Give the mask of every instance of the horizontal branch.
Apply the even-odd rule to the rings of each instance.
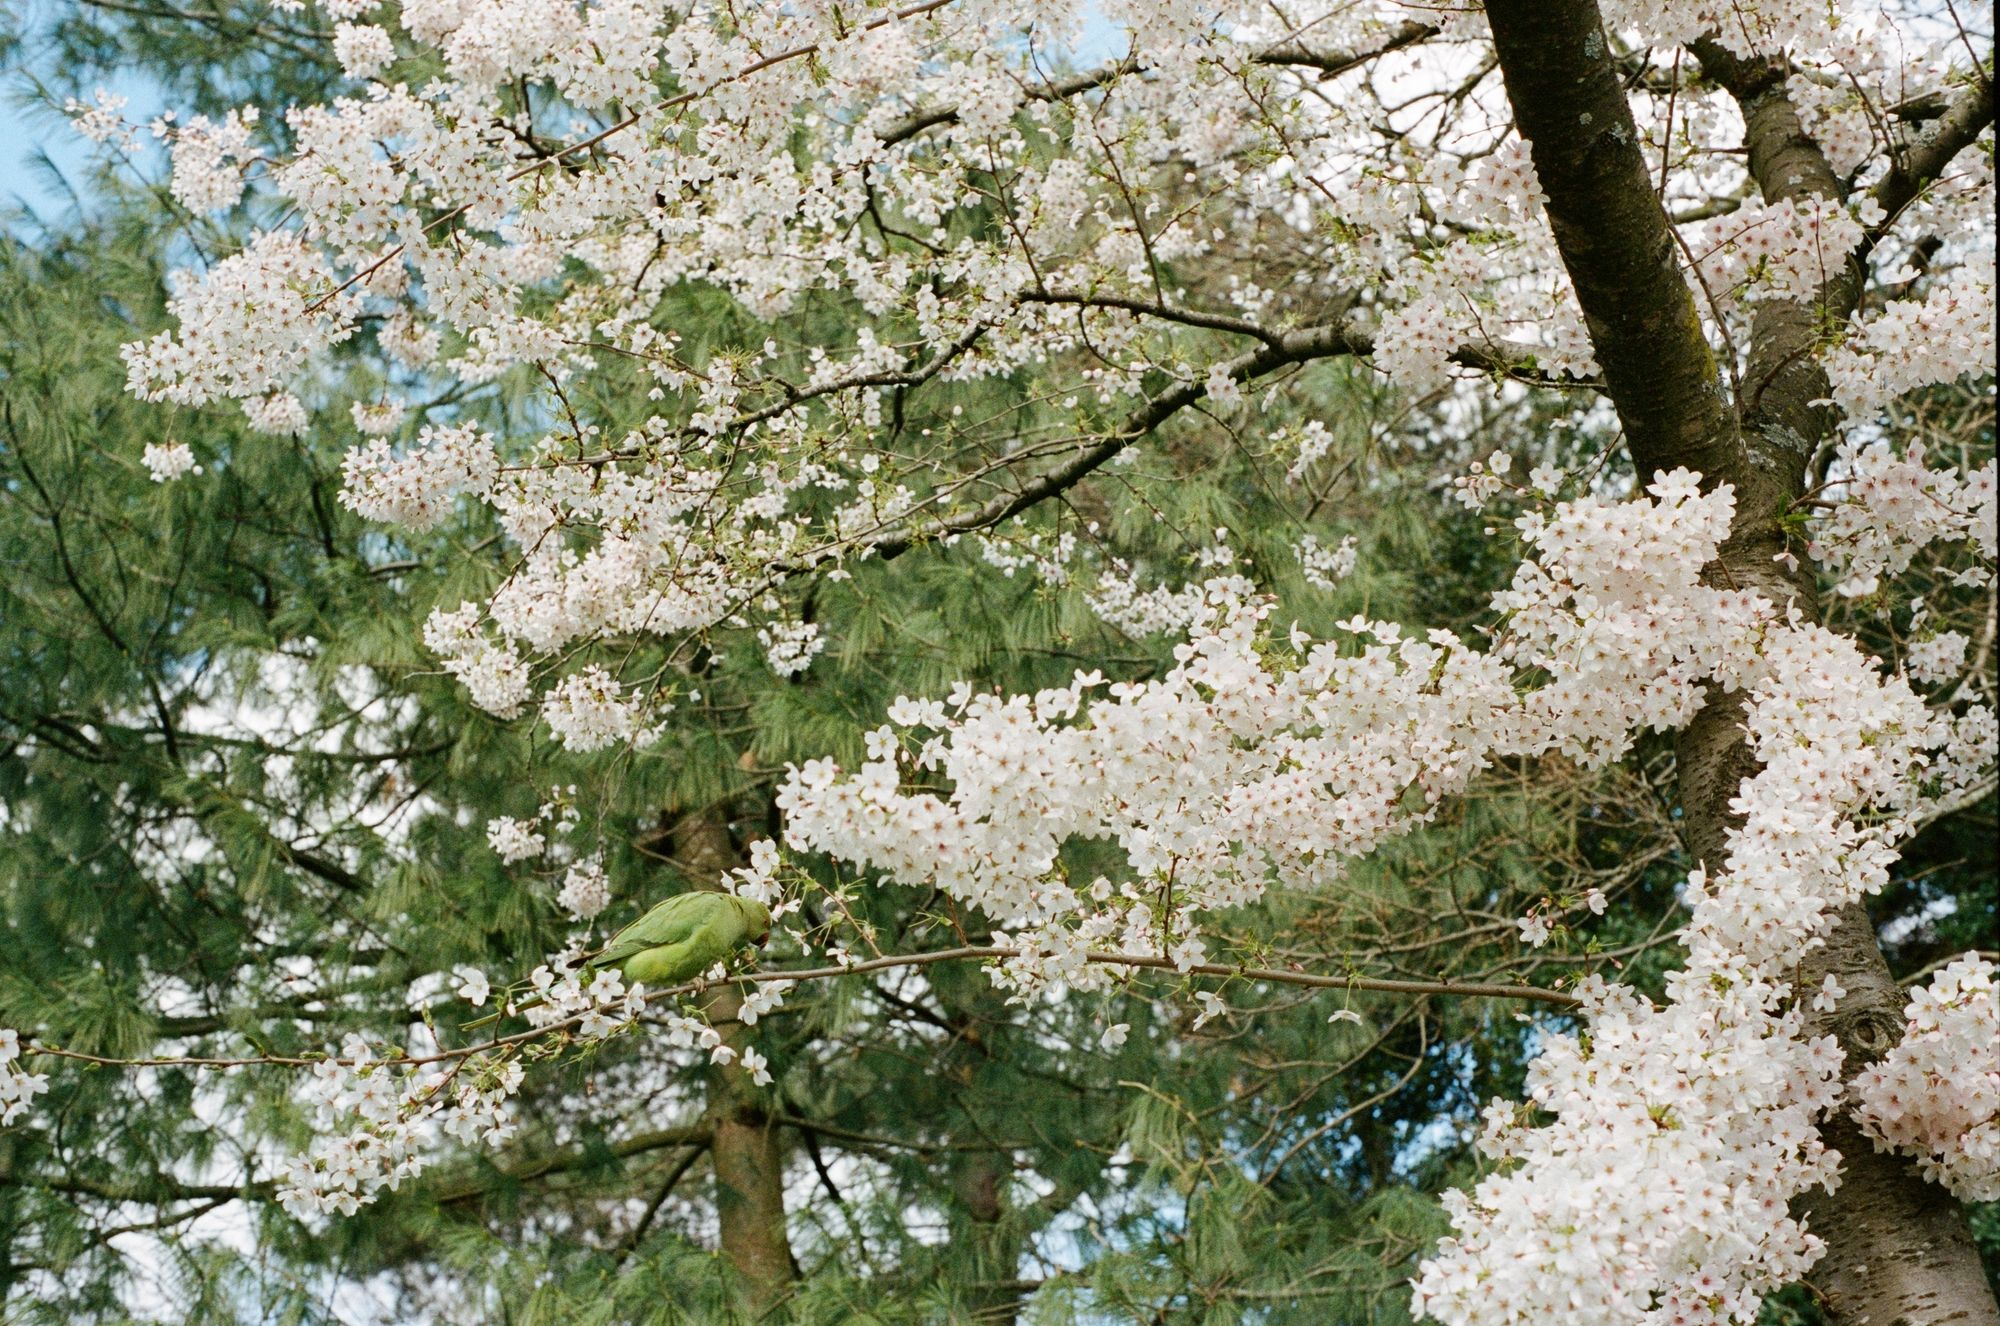
[[[1285,40],[1261,48],[1252,59],[1261,65],[1308,67],[1330,77],[1344,73],[1380,56],[1417,43],[1437,34],[1439,30],[1435,25],[1412,21],[1397,27],[1381,42],[1370,48],[1349,51],[1320,49],[1298,40]]]
[[[1350,50],[1322,50],[1298,40],[1286,40],[1260,48],[1250,57],[1254,64],[1311,68],[1328,77],[1349,71],[1373,59],[1431,37],[1439,30],[1433,25],[1410,21],[1393,30],[1383,41],[1369,48]],[[1105,87],[1123,77],[1139,72],[1142,66],[1138,59],[1129,57],[1122,61],[1025,89],[1027,100],[1053,104]],[[878,138],[886,147],[900,144],[929,129],[959,121],[959,108],[941,106],[913,114],[885,128]]]
[[[1995,120],[1993,83],[1980,71],[1975,71],[1975,83],[1953,99],[1937,119],[1928,125],[1909,148],[1895,158],[1890,172],[1873,191],[1876,201],[1893,218],[1941,175],[1955,155],[1974,143]]]
[[[1171,971],[1175,974],[1258,981],[1320,989],[1358,990],[1405,995],[1516,999],[1568,1008],[1581,1002],[1569,993],[1523,984],[1412,980],[1346,975],[1337,976],[1218,963],[1182,967],[1163,956],[1117,952],[1095,952],[1085,955],[1091,964],[1131,969]],[[923,967],[958,961],[1004,960],[1024,956],[1021,949],[1003,946],[964,946],[918,954],[892,955],[832,966],[751,971],[726,978],[726,983],[796,982],[837,978],[882,970]],[[266,1055],[227,1057],[181,1056],[113,1057],[75,1050],[24,1037],[21,1052],[103,1067],[178,1067],[224,1069],[259,1066],[308,1067],[326,1063],[352,1065],[358,1061],[338,1056],[296,1056]],[[454,1061],[497,1050],[508,1050],[550,1034],[567,1031],[595,1012],[467,1046],[444,1049],[428,1055],[366,1060],[387,1066],[411,1067]],[[710,988],[715,983],[696,981],[645,993],[645,1002],[654,1003]]]
[[[111,1181],[63,1175],[10,1174],[0,1175],[0,1186],[14,1185],[70,1195],[91,1197],[114,1202],[148,1205],[185,1200],[225,1200],[237,1198],[264,1198],[270,1196],[276,1186],[271,1181],[255,1181],[238,1185],[188,1183],[163,1175],[141,1180]]]
[[[476,1199],[504,1182],[523,1182],[555,1173],[579,1170],[609,1159],[625,1159],[656,1150],[685,1146],[699,1148],[707,1146],[713,1131],[706,1122],[681,1127],[650,1130],[599,1148],[576,1148],[546,1156],[513,1169],[500,1169],[480,1181],[460,1184],[432,1194],[437,1203],[449,1205]],[[11,1184],[75,1196],[91,1197],[113,1202],[155,1206],[171,1201],[206,1200],[219,1203],[237,1199],[268,1200],[277,1189],[274,1180],[251,1181],[236,1185],[187,1183],[164,1175],[141,1181],[111,1181],[65,1176],[8,1175],[0,1178],[0,1185]]]
[[[700,1149],[712,1141],[712,1129],[707,1122],[648,1131],[599,1148],[579,1148],[545,1157],[516,1169],[503,1169],[479,1182],[465,1184],[433,1194],[439,1204],[456,1204],[482,1197],[502,1182],[523,1182],[551,1174],[587,1168],[608,1159],[625,1159],[657,1150],[685,1146]]]
[[[1281,334],[1242,318],[1197,310],[1172,308],[1149,300],[1115,294],[1058,290],[1029,290],[1017,297],[1024,304],[1066,305],[1089,309],[1119,310],[1193,327],[1253,337],[1267,344],[1274,344],[1281,338]]]
[[[781,1115],[772,1116],[772,1122],[820,1137],[836,1145],[847,1144],[849,1148],[910,1151],[924,1154],[967,1153],[987,1154],[1026,1148],[1035,1144],[1028,1142],[982,1141],[954,1141],[934,1143],[867,1133],[814,1121],[796,1115]]]
[[[868,545],[884,560],[895,558],[921,542],[992,527],[1072,487],[1180,410],[1207,395],[1206,381],[1181,381],[1137,408],[1118,429],[1058,467],[1026,480],[1018,491],[998,497],[974,511],[939,517],[919,531],[890,534]],[[1223,368],[1234,380],[1247,381],[1276,369],[1314,359],[1355,352],[1353,335],[1340,326],[1323,326],[1282,334],[1259,348],[1228,361]]]
[[[973,511],[938,517],[918,529],[887,534],[861,545],[889,561],[919,544],[992,527],[1071,488],[1186,407],[1208,396],[1207,379],[1180,381],[1135,409],[1120,426],[1058,467],[1026,480],[1017,491],[997,497]],[[1270,331],[1233,318],[1172,309],[1125,296],[1090,296],[1044,291],[1041,301],[1118,309],[1172,321],[1259,337],[1265,344],[1221,364],[1228,378],[1245,384],[1279,369],[1326,358],[1373,355],[1374,339],[1343,324],[1327,324],[1281,332]],[[1462,346],[1448,357],[1453,364],[1541,385],[1557,384],[1529,367],[1539,352],[1536,347],[1510,342]]]
[[[1565,992],[1517,984],[1412,980],[1330,975],[1217,963],[1183,966],[1164,956],[1107,952],[1088,953],[1085,960],[1096,965],[1265,982],[1320,989],[1357,990],[1417,996],[1428,995],[1528,1000],[1566,1008],[1579,1006],[1581,1000]],[[790,971],[778,970],[748,973],[731,979],[754,982],[829,978],[880,970],[927,966],[950,961],[1007,959],[1022,956],[1022,951],[1012,947],[967,946],[924,954],[888,956],[856,962],[850,965]]]

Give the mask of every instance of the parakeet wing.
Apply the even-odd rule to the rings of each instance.
[[[676,984],[699,976],[750,943],[761,942],[771,925],[768,910],[756,901],[714,893],[701,895],[714,905],[703,909],[699,926],[679,942],[645,949],[622,961],[619,968],[627,981],[654,987]]]
[[[690,892],[675,896],[659,904],[616,934],[604,950],[591,961],[593,966],[612,969],[644,950],[683,943],[700,928],[711,921],[722,901],[722,895],[703,892]]]
[[[621,969],[626,981],[654,987],[673,985],[695,978],[728,956],[736,946],[727,934],[712,928],[704,928],[680,943],[645,950],[626,961]]]

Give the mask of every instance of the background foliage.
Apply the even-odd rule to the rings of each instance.
[[[92,1054],[307,1052],[348,1034],[458,1036],[441,973],[464,963],[504,976],[530,967],[566,933],[549,884],[503,868],[484,840],[488,817],[533,814],[553,776],[586,824],[616,842],[614,924],[689,881],[672,859],[675,830],[700,815],[725,819],[739,847],[779,828],[768,794],[788,761],[854,755],[889,699],[966,682],[1018,691],[1063,682],[1078,667],[1136,679],[1167,665],[1172,640],[1118,631],[1088,608],[1086,589],[999,564],[1071,535],[1168,583],[1197,578],[1217,538],[1317,636],[1348,615],[1475,622],[1515,559],[1441,489],[1439,477],[1496,447],[1625,483],[1599,414],[1572,399],[1507,388],[1453,447],[1363,367],[1316,365],[1285,399],[1180,419],[1141,456],[995,538],[927,548],[797,592],[830,645],[803,677],[775,677],[753,638],[723,629],[705,642],[670,739],[638,755],[560,759],[526,723],[504,725],[471,708],[419,647],[423,615],[485,589],[505,569],[495,531],[470,515],[395,545],[337,504],[344,421],[322,420],[293,446],[246,445],[230,411],[163,413],[126,396],[116,347],[164,324],[160,235],[182,234],[187,259],[217,240],[131,171],[78,180],[76,201],[13,211],[0,247],[0,1022]],[[805,986],[750,1033],[779,1076],[758,1110],[781,1140],[795,1283],[780,1312],[796,1322],[1403,1322],[1414,1261],[1445,1226],[1434,1195],[1476,1174],[1468,1139],[1488,1098],[1514,1094],[1547,1016],[1504,1005],[1225,984],[1228,1014],[1197,1029],[1181,982],[1140,976],[1110,995],[1009,1007],[976,967],[948,964]],[[718,1087],[637,1035],[530,1081],[524,1132],[504,1154],[465,1156],[352,1218],[306,1228],[271,1201],[271,1174],[308,1129],[287,1073],[60,1072],[33,1119],[0,1133],[0,1314],[16,1322],[728,1322],[745,1314],[723,1257],[700,1130]],[[1233,957],[1323,972],[1357,960],[1410,977],[1565,982],[1599,969],[1656,987],[1684,873],[1666,744],[1595,776],[1547,760],[1495,770],[1487,791],[1315,895],[1280,895],[1230,918]],[[324,95],[323,45],[268,6],[218,1],[181,8],[81,4],[22,12],[8,38],[16,105],[49,104],[117,72],[192,111]],[[1993,933],[1992,801],[1932,826],[1875,907],[1904,978]],[[813,917],[858,950],[948,949],[980,935],[947,901],[822,872]],[[896,429],[994,417],[1031,436],[1047,383],[1026,373],[1011,382],[929,387],[897,401]],[[520,375],[412,414],[529,433],[561,403]],[[714,295],[690,290],[665,311],[693,357],[748,351],[772,332]],[[1990,397],[1944,389],[1907,427],[1976,459],[1993,451]],[[1538,951],[1520,945],[1514,917],[1596,885],[1616,904]],[[1304,534],[1360,540],[1358,569],[1329,592],[1302,580],[1295,549]],[[137,455],[164,435],[201,437],[209,473],[157,486]],[[1306,419],[1324,420],[1337,444],[1297,488],[1279,482]],[[644,414],[644,385],[604,373],[589,382],[596,417]],[[801,357],[845,310],[811,301],[778,330]],[[1785,1321],[1812,1318],[1799,1293],[1772,1308]],[[1132,1028],[1114,1052],[1095,1048],[1110,1023]],[[1993,1266],[2000,1219],[1976,1216]]]

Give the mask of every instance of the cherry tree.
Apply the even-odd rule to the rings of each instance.
[[[897,701],[857,767],[803,763],[783,786],[784,846],[940,890],[987,918],[994,980],[1024,1002],[1090,990],[1132,964],[1227,974],[1204,940],[1220,914],[1278,888],[1310,891],[1524,755],[1609,765],[1647,731],[1673,731],[1688,855],[1682,966],[1658,1003],[1597,977],[1564,994],[1583,1030],[1547,1040],[1523,1102],[1495,1102],[1483,1143],[1496,1169],[1449,1203],[1454,1227],[1418,1274],[1420,1305],[1440,1322],[1752,1322],[1769,1291],[1809,1274],[1835,1321],[2000,1321],[1957,1203],[2000,1197],[2000,1081],[1991,962],[1968,955],[1913,992],[1893,981],[1863,906],[1925,821],[1991,793],[1995,470],[1900,442],[1894,421],[1925,389],[1990,372],[1995,347],[1991,35],[1953,8],[1808,1],[1489,0],[1482,10],[1379,3],[936,0],[910,5],[326,0],[347,92],[330,102],[155,122],[183,208],[254,215],[259,226],[184,278],[168,332],[125,348],[131,392],[174,407],[237,400],[254,428],[280,439],[316,416],[352,420],[343,502],[394,531],[423,532],[463,502],[495,512],[515,561],[495,590],[430,616],[424,643],[481,708],[586,753],[665,740],[675,706],[699,690],[701,642],[736,631],[783,676],[810,670],[826,636],[806,607],[812,584],[959,544],[1047,582],[1088,585],[1105,619],[1182,638],[1170,672],[1001,695],[961,688]],[[1615,421],[1639,484],[1495,453],[1454,480],[1523,556],[1485,621],[1400,623],[1357,617],[1323,640],[1298,630],[1219,539],[1205,579],[1177,585],[1023,523],[1117,477],[1177,415],[1204,409],[1251,431],[1304,364],[1362,359],[1431,411],[1445,443],[1478,399],[1550,392]],[[502,1140],[528,1046],[609,1035],[661,997],[548,963],[525,1030],[428,1056],[385,1057],[360,1041],[306,1063],[328,1128],[285,1188],[302,1217],[339,1217],[421,1167],[437,1131],[470,1144]],[[469,416],[402,425],[423,393],[476,388],[524,365],[549,388],[534,436],[497,436]],[[761,354],[692,356],[658,310],[689,286],[716,290],[773,328]],[[1018,411],[906,431],[911,393],[1031,377],[1060,427]],[[1896,654],[1879,658],[1834,620],[1890,609],[1899,576],[1949,567]],[[654,412],[617,437],[590,416],[588,384],[613,363],[643,372]],[[716,875],[785,909],[797,884],[776,844]],[[817,964],[753,974],[744,1006],[768,1010],[788,982],[866,965],[841,949]],[[0,1100],[13,1118],[43,1083],[16,1038],[0,1041]],[[684,1011],[671,1041],[759,1076],[766,1066]],[[143,461],[163,483],[227,461],[192,439],[149,446]],[[497,853],[532,863],[563,812],[490,826]],[[569,868],[560,901],[587,923],[609,895],[589,858]],[[1080,840],[1114,845],[1119,874],[1072,878],[1064,851]],[[1303,540],[1307,578],[1336,581],[1353,551]],[[1286,436],[1295,482],[1327,451],[1324,425]],[[93,137],[137,141],[110,101],[76,110]],[[838,339],[801,344],[804,309],[839,307]],[[1119,51],[1086,69],[1067,55],[1110,29]],[[328,372],[334,347],[358,345],[367,374]],[[463,972],[459,989],[484,1003],[489,975]]]

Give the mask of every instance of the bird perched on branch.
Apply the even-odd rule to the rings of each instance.
[[[693,979],[745,946],[765,944],[771,927],[771,914],[763,902],[711,890],[682,893],[661,903],[618,932],[603,949],[587,958],[580,975],[586,982],[598,971],[617,971],[628,985],[641,984],[656,988],[672,986]],[[473,1029],[498,1019],[499,1012],[464,1026]],[[516,1012],[540,1004],[542,1000],[538,997],[514,1006]]]
[[[616,934],[605,948],[587,962],[585,971],[618,970],[628,985],[640,983],[655,987],[669,986],[693,979],[746,944],[760,946],[768,939],[772,919],[765,903],[721,892],[699,891],[686,893],[664,901]]]

